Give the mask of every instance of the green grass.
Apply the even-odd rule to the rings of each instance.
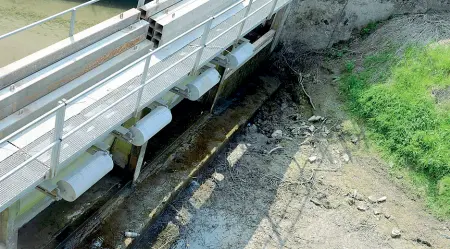
[[[366,26],[361,29],[360,34],[362,37],[366,37],[370,35],[372,33],[376,31],[380,23],[381,22],[371,22],[366,25]]]
[[[369,130],[371,138],[387,153],[395,158],[399,164],[414,172],[413,180],[416,184],[426,188],[430,207],[440,216],[450,217],[450,104],[438,104],[432,94],[432,90],[442,89],[450,86],[450,47],[421,47],[413,46],[406,50],[401,59],[395,55],[392,49],[366,57],[362,66],[363,70],[355,71],[355,63],[350,61],[345,64],[344,74],[341,78],[341,89],[348,98],[349,106],[353,113],[365,123]]]

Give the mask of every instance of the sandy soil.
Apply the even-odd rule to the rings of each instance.
[[[355,123],[346,113],[335,79],[338,75],[342,60],[335,60],[315,54],[308,54],[308,59],[298,63],[295,69],[301,71],[301,77],[296,78],[282,58],[273,63],[280,79],[286,83],[273,99],[264,105],[245,131],[207,168],[200,175],[151,229],[137,248],[365,248],[450,248],[450,222],[437,220],[425,206],[425,200],[411,189],[400,172],[391,171],[392,163],[383,160],[365,137],[364,128]],[[370,50],[362,44],[374,41],[355,41],[350,47],[354,57],[361,57],[361,52],[356,49]],[[313,111],[309,100],[298,82],[302,82],[315,107]],[[321,119],[313,122],[308,120],[313,115],[321,115]],[[378,32],[384,32],[391,26],[387,25]],[[263,82],[273,76],[260,77]]]

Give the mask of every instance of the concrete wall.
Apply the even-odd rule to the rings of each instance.
[[[348,40],[354,31],[358,31],[370,22],[385,20],[394,15],[401,14],[424,13],[428,11],[450,11],[450,0],[344,0],[293,0],[290,16],[288,19],[283,36],[283,41],[291,50],[302,49],[308,50],[313,49],[322,49],[335,43],[341,41]]]

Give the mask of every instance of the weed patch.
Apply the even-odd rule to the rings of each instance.
[[[447,186],[450,173],[450,110],[447,105],[438,105],[436,100],[432,93],[434,89],[443,89],[450,86],[450,47],[445,46],[425,47],[414,46],[407,49],[400,60],[394,53],[394,50],[389,50],[366,57],[363,66],[363,70],[355,71],[354,63],[347,61],[341,81],[341,89],[348,98],[349,106],[354,114],[365,122],[369,129],[371,138],[383,149],[398,160],[399,164],[408,167],[418,174],[426,177],[419,177],[421,182],[427,186],[431,206],[440,214],[450,217],[450,188],[442,187]]]

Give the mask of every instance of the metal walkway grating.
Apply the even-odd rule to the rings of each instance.
[[[89,102],[83,109],[65,120],[63,128],[63,135],[70,134],[62,140],[59,161],[61,167],[65,166],[97,141],[110,133],[115,127],[120,125],[132,116],[135,110],[138,99],[138,90],[132,94],[128,94],[142,84],[142,73],[144,66],[144,60],[137,64],[98,87],[96,91],[110,84],[119,84],[105,95],[96,98],[95,91],[89,93],[81,99],[67,105],[68,109],[81,105],[85,102]],[[147,76],[148,84],[143,88],[142,97],[139,104],[139,108],[143,108],[161,97],[188,75],[194,67],[196,57],[201,50],[199,45],[202,38],[198,38],[150,67]],[[52,147],[8,178],[0,182],[0,211],[42,182],[50,168]],[[235,42],[242,24],[235,25],[245,18],[246,8],[244,8],[219,24],[209,31],[207,45],[201,54],[199,66],[203,66]],[[0,178],[8,172],[27,160],[53,142],[53,126],[45,133],[31,141],[18,145],[13,140],[9,141],[21,149],[0,162]],[[251,16],[245,21],[242,36],[264,21],[271,12],[274,0],[255,0],[250,11]],[[97,116],[86,125],[74,132],[70,133],[91,118],[105,110],[116,102],[114,107]],[[292,0],[278,0],[275,10],[276,11]],[[55,119],[54,114],[42,122],[49,122]],[[197,28],[203,30],[204,25]]]

